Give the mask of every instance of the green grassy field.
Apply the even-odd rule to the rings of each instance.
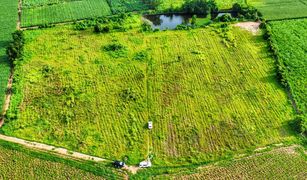
[[[0,22],[1,23],[0,30],[0,109],[2,110],[3,105],[4,101],[4,96],[6,92],[10,68],[8,62],[8,60],[6,54],[6,48],[9,42],[12,39],[10,34],[16,30],[17,22],[17,5],[18,1],[12,0],[4,0],[0,2],[0,17],[1,15]]]
[[[302,19],[298,20],[291,20],[283,21],[269,22],[272,30],[272,38],[273,44],[276,48],[278,52],[278,57],[281,64],[283,65],[284,77],[288,84],[291,90],[291,94],[292,94],[297,104],[299,110],[306,114],[307,112],[307,75],[307,55],[306,53],[307,49],[306,45],[307,39],[307,19]]]
[[[3,179],[123,179],[123,175],[117,172],[113,169],[104,165],[100,164],[96,164],[83,161],[77,161],[68,159],[64,159],[53,155],[24,148],[20,146],[0,140],[0,178]]]
[[[124,0],[107,0],[110,6],[113,13],[129,12],[134,11],[139,11],[148,9],[148,6],[144,4],[141,0],[132,0],[128,1]]]
[[[240,29],[221,29],[217,27],[187,31],[170,31],[151,33],[140,33],[137,29],[126,32],[117,32],[97,35],[90,30],[84,31],[75,31],[70,27],[58,27],[50,29],[26,31],[25,60],[16,66],[15,75],[14,93],[8,115],[9,119],[2,130],[5,134],[55,145],[86,153],[109,158],[127,158],[129,163],[137,163],[145,158],[149,152],[154,155],[154,164],[187,164],[219,159],[258,146],[284,141],[291,141],[295,139],[288,130],[288,122],[293,120],[293,111],[286,94],[276,80],[274,62],[267,54],[265,44],[260,36],[254,36]],[[147,120],[152,120],[155,128],[151,131],[146,129]]]
[[[263,14],[265,19],[270,20],[276,20],[281,19],[292,18],[307,17],[307,0],[253,0],[247,3],[254,6]]]
[[[185,171],[180,172],[176,175],[165,175],[152,177],[152,179],[183,179],[187,180],[198,179],[265,179],[306,179],[307,175],[306,170],[307,169],[306,156],[300,152],[296,151],[295,147],[282,147],[271,151],[257,154],[253,155],[249,157],[231,161],[226,161],[220,162],[214,165],[210,165],[202,167],[197,169],[198,173],[185,172]]]
[[[111,14],[110,8],[106,0],[83,0],[81,1],[56,1],[60,3],[50,5],[45,3],[39,6],[34,3],[30,5],[26,4],[23,4],[22,15],[21,23],[22,27],[26,27],[30,26],[47,24],[50,23],[54,23],[70,21],[87,18],[96,17],[106,16]],[[48,2],[46,1],[31,1],[34,2],[39,2],[37,3]],[[23,2],[27,3],[27,1]]]

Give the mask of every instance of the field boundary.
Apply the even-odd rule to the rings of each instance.
[[[299,17],[287,18],[275,19],[269,20],[269,19],[265,21],[270,22],[278,21],[291,20],[305,19],[307,18],[307,16],[301,16],[303,17]]]
[[[56,153],[62,155],[78,159],[89,160],[97,162],[105,161],[109,161],[106,159],[105,159],[98,157],[85,154],[68,150],[64,148],[61,148],[49,145],[26,140],[0,134],[0,139],[5,141],[13,143],[18,144],[31,148],[39,150],[48,151]]]

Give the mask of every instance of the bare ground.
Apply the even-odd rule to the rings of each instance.
[[[259,27],[261,23],[259,22],[241,22],[234,24],[234,26],[239,27],[246,30],[250,32],[254,35],[257,35],[259,31]]]

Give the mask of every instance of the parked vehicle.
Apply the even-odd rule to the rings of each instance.
[[[114,161],[113,164],[115,168],[123,168],[125,165],[125,163],[121,161]]]
[[[148,129],[152,129],[153,128],[153,124],[152,121],[149,121],[148,124]]]
[[[139,167],[143,168],[147,168],[152,166],[150,159],[148,159],[148,160],[140,162]]]

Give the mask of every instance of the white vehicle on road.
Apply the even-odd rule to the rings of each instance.
[[[147,168],[152,166],[150,159],[148,157],[148,160],[140,162],[139,167],[142,168]]]

